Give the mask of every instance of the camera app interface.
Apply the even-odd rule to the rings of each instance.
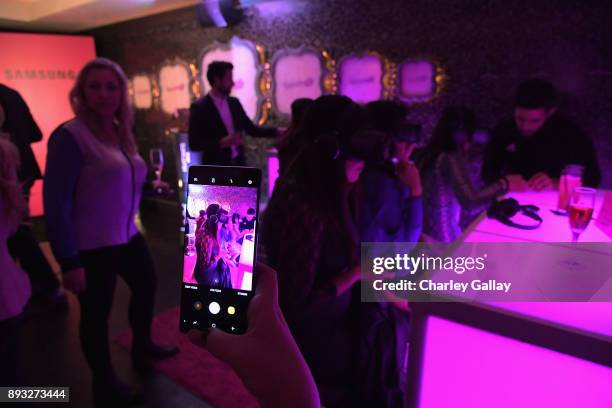
[[[252,169],[199,166],[190,170],[190,176],[185,218],[184,260],[182,274],[181,329],[185,331],[194,328],[218,327],[229,332],[238,333],[246,331],[246,310],[253,291],[258,205],[258,190],[260,174]]]
[[[184,255],[183,283],[209,286],[214,288],[252,291],[253,256],[255,249],[255,241],[257,194],[257,188],[227,186],[190,184],[187,208],[188,229]]]

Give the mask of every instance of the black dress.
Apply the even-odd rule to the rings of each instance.
[[[332,279],[346,271],[350,263],[347,249],[346,240],[341,239],[335,228],[328,224],[321,235],[322,239],[318,244],[316,254],[312,254],[317,260],[313,275],[305,270],[297,276],[286,272],[286,264],[294,260],[283,259],[280,254],[281,245],[287,245],[286,236],[280,232],[287,227],[287,223],[278,221],[264,227],[262,238],[266,251],[268,264],[277,270],[279,285],[279,303],[293,335],[311,371],[319,389],[323,404],[329,407],[358,406],[357,395],[356,370],[358,366],[359,340],[355,306],[353,302],[350,290],[338,295]],[[303,241],[296,237],[291,244],[297,252]],[[285,250],[283,254],[290,252]]]
[[[289,179],[277,186],[269,203],[262,223],[261,236],[268,262],[277,272],[279,288],[279,303],[293,335],[313,375],[320,393],[322,404],[328,407],[351,407],[366,406],[389,407],[402,406],[403,385],[399,378],[400,364],[405,355],[408,332],[408,316],[387,304],[366,304],[361,302],[359,284],[341,294],[337,293],[335,279],[359,263],[357,230],[345,232],[337,220],[312,207],[301,198],[294,183]]]
[[[223,259],[219,259],[216,264],[211,265],[210,267],[206,269],[202,268],[199,262],[196,265],[194,272],[194,276],[198,284],[205,285],[216,288],[232,288],[231,276],[229,268]]]

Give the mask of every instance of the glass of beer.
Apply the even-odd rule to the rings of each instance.
[[[566,214],[568,209],[570,195],[574,188],[582,186],[582,177],[584,170],[584,166],[573,164],[565,167],[562,172],[559,182],[557,213]]]
[[[581,187],[575,187],[572,191],[569,200],[569,205],[568,210],[570,227],[572,232],[572,241],[577,242],[580,235],[587,227],[592,217],[594,209],[596,194],[596,190],[591,188]]]

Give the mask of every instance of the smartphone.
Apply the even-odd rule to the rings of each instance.
[[[247,331],[247,313],[249,302],[254,293],[254,269],[256,258],[261,172],[258,168],[215,166],[193,166],[189,168],[187,204],[185,214],[185,232],[179,330],[186,332],[192,329],[204,330],[214,326],[229,333],[241,334]]]

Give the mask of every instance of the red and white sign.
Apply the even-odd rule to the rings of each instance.
[[[406,61],[400,66],[399,79],[400,86],[399,91],[401,98],[408,101],[412,101],[425,100],[434,96],[436,92],[435,79],[436,69],[433,63],[426,61]]]
[[[153,99],[151,78],[147,75],[136,75],[132,78],[133,100],[133,104],[136,109],[150,109],[152,106]]]
[[[61,124],[74,116],[69,103],[69,93],[80,70],[87,62],[95,57],[95,46],[93,37],[85,36],[7,33],[0,33],[0,82],[18,91],[27,103],[34,118],[43,133],[43,141],[31,145],[38,163],[43,171],[46,162],[47,142],[50,133]],[[37,181],[31,192],[30,205],[31,215],[36,216],[43,214],[41,181]]]
[[[348,97],[358,103],[366,103],[381,99],[383,95],[383,87],[382,83],[383,71],[383,61],[375,55],[367,55],[363,56],[352,56],[343,58],[340,62],[338,71],[339,85],[338,89],[340,94]]]
[[[238,98],[243,106],[248,117],[252,120],[257,120],[259,99],[257,83],[260,68],[255,49],[255,45],[245,40],[234,37],[228,45],[220,44],[210,47],[203,55],[201,61],[201,80],[203,95],[210,91],[210,85],[206,77],[206,71],[209,64],[214,61],[224,61],[232,63],[234,67],[233,71],[234,87],[232,91],[232,95]]]
[[[191,103],[190,84],[190,72],[187,66],[179,63],[179,64],[166,65],[161,68],[159,74],[160,97],[161,107],[163,111],[169,114],[175,114],[180,109],[188,109]]]
[[[313,51],[305,51],[281,50],[273,59],[273,80],[274,94],[273,96],[275,109],[280,113],[289,115],[291,112],[291,103],[295,100],[301,98],[308,98],[315,99],[323,94],[321,80],[323,73],[321,60],[317,52]]]

